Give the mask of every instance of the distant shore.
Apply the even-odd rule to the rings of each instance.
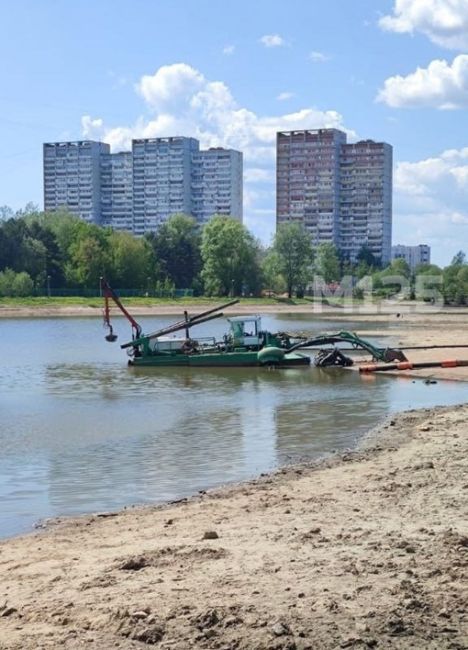
[[[137,649],[145,644],[165,650],[207,648],[325,650],[339,648],[460,649],[467,647],[466,588],[463,565],[468,543],[463,512],[466,502],[467,406],[414,411],[391,419],[372,433],[361,451],[349,453],[325,462],[289,467],[252,481],[158,507],[144,507],[57,521],[47,530],[0,543],[1,582],[0,587],[0,648],[4,650],[35,650],[40,647]]]
[[[55,306],[51,304],[25,305],[0,305],[0,317],[20,318],[49,317],[101,317],[103,305],[99,303],[99,299],[95,299],[96,305],[73,305],[59,304]],[[132,314],[142,316],[180,316],[186,310],[193,314],[223,304],[223,299],[216,301],[183,302],[144,304],[125,304]],[[255,303],[250,301],[246,303],[240,303],[223,311],[227,313],[310,313],[314,307],[310,304],[266,303]],[[116,308],[112,306],[112,310],[115,315],[121,315]]]
[[[384,301],[372,303],[355,301],[354,303],[324,299],[322,302],[309,299],[247,299],[241,298],[237,304],[223,310],[228,314],[258,313],[299,314],[309,314],[319,318],[337,317],[346,320],[368,320],[385,321],[390,317],[400,317],[404,320],[420,322],[429,318],[436,323],[446,318],[453,319],[468,319],[468,307],[445,307],[439,310],[426,303]],[[0,299],[0,318],[67,317],[101,317],[103,305],[101,297],[90,298],[50,299],[45,298],[29,299]],[[193,314],[229,301],[229,298],[199,298],[172,300],[131,299],[123,298],[124,305],[133,313],[141,316],[180,315],[186,310]],[[115,306],[111,305],[113,313],[120,314]]]

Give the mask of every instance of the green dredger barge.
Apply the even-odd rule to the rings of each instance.
[[[104,310],[104,322],[109,331],[106,340],[113,343],[117,338],[110,322],[110,299],[114,302],[130,322],[132,327],[132,340],[121,345],[130,356],[129,365],[146,367],[151,366],[236,367],[283,367],[308,366],[311,361],[309,356],[290,350],[292,343],[286,334],[275,334],[262,330],[260,316],[233,317],[228,319],[231,331],[220,341],[216,341],[214,337],[190,338],[190,329],[194,326],[223,316],[221,310],[237,303],[235,300],[191,317],[184,311],[184,319],[167,327],[145,335],[140,326],[122,304],[119,297],[105,280],[101,278],[101,288],[105,303]],[[177,332],[184,332],[184,336],[177,337],[173,336]]]
[[[106,340],[113,343],[117,338],[110,322],[110,300],[112,300],[130,322],[132,327],[132,340],[120,346],[130,355],[129,366],[182,366],[205,367],[290,367],[311,365],[310,357],[295,351],[301,348],[307,348],[344,343],[351,349],[362,349],[369,353],[373,359],[387,363],[394,361],[408,361],[401,349],[380,348],[348,331],[320,334],[311,338],[298,336],[292,337],[285,333],[272,334],[261,329],[261,316],[229,317],[230,331],[220,342],[211,337],[194,339],[190,337],[190,328],[224,315],[220,310],[236,304],[235,300],[192,317],[185,311],[183,320],[160,330],[144,335],[140,326],[122,304],[118,296],[105,280],[101,278],[101,290],[105,300],[104,313],[104,324],[109,330]],[[314,360],[316,366],[350,366],[354,361],[346,356],[337,348],[321,350]],[[184,330],[184,336],[178,338],[170,335]]]

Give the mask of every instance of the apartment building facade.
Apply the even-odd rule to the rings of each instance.
[[[323,129],[314,131],[310,130],[277,133],[277,168],[276,172],[277,184],[277,223],[294,222],[303,224],[310,234],[314,245],[329,242],[339,245],[339,160],[340,146],[346,142],[346,135],[335,129]]]
[[[153,231],[172,214],[181,213],[192,214],[191,181],[192,157],[198,151],[199,145],[198,141],[192,138],[176,137],[167,138],[139,139],[132,141],[133,173],[133,204],[134,232],[140,235],[146,232]]]
[[[386,143],[378,143],[368,140],[348,145],[345,133],[336,129],[319,129],[277,133],[277,224],[295,222],[303,224],[310,234],[313,244],[333,243],[345,258],[354,262],[363,246],[369,248],[373,254],[384,262],[390,262],[392,221],[392,147]]]
[[[118,230],[126,230],[131,231],[133,227],[133,199],[132,158],[131,152],[121,152],[113,154],[109,153],[102,154],[100,160],[100,190],[101,202],[100,223],[104,226],[112,227]]]
[[[243,212],[243,167],[242,152],[217,147],[198,151],[193,158],[192,189],[192,212],[197,220],[201,223],[207,223],[213,214],[228,214],[241,221]]]
[[[44,143],[43,148],[44,211],[55,211],[64,207],[77,216],[89,222],[99,223],[101,219],[101,156],[110,155],[110,145],[101,142],[87,141],[72,142]]]
[[[406,261],[412,271],[414,271],[416,267],[422,264],[430,264],[431,260],[431,249],[429,245],[423,244],[411,246],[399,245],[392,246],[391,253],[391,260],[402,259]]]
[[[50,211],[64,207],[74,214],[91,222],[140,235],[155,230],[172,214],[181,213],[191,215],[201,223],[205,223],[215,214],[229,215],[242,221],[242,198],[243,168],[241,152],[219,148],[200,150],[198,139],[185,137],[133,139],[131,151],[112,153],[108,144],[90,141],[44,144],[44,209]]]

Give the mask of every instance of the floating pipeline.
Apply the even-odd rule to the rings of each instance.
[[[359,372],[364,373],[398,370],[406,370],[430,368],[436,367],[449,368],[468,366],[468,360],[456,360],[450,359],[450,360],[427,362],[419,362],[413,363],[408,361],[404,362],[385,364],[386,365],[378,364],[367,364],[359,367]]]

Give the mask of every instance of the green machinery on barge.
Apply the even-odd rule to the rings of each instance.
[[[285,334],[275,334],[262,330],[260,316],[233,317],[228,319],[230,330],[219,342],[213,337],[194,338],[190,337],[190,329],[195,326],[223,316],[222,309],[236,304],[238,299],[191,317],[184,311],[184,319],[167,327],[148,334],[143,334],[142,328],[122,304],[119,297],[105,280],[101,278],[101,290],[105,301],[104,312],[104,322],[109,331],[105,338],[110,342],[114,342],[117,338],[110,321],[110,301],[112,300],[130,322],[132,327],[132,340],[120,345],[130,356],[129,365],[147,367],[169,366],[178,367],[186,366],[201,367],[282,367],[306,366],[310,365],[310,356],[289,350],[292,346],[291,340]],[[183,332],[184,336],[174,336],[178,332]]]
[[[105,337],[108,342],[114,342],[117,338],[110,321],[110,301],[114,302],[130,323],[132,328],[132,339],[120,346],[130,355],[129,365],[147,367],[182,366],[205,367],[282,367],[309,366],[311,362],[310,356],[297,351],[302,348],[312,348],[345,343],[349,349],[361,349],[369,353],[374,360],[386,362],[407,360],[401,349],[379,348],[355,334],[345,331],[332,334],[321,334],[312,338],[304,337],[292,337],[285,333],[274,334],[262,329],[260,316],[239,316],[226,319],[230,324],[230,331],[219,341],[213,337],[193,338],[189,334],[192,327],[223,316],[222,309],[235,305],[239,300],[235,300],[190,317],[185,310],[183,320],[148,334],[143,334],[141,326],[126,309],[115,292],[105,280],[101,277],[101,291],[104,298],[104,323],[110,332]],[[315,365],[326,366],[349,366],[354,362],[336,348],[321,350],[315,359]],[[183,335],[175,336],[180,331]]]

